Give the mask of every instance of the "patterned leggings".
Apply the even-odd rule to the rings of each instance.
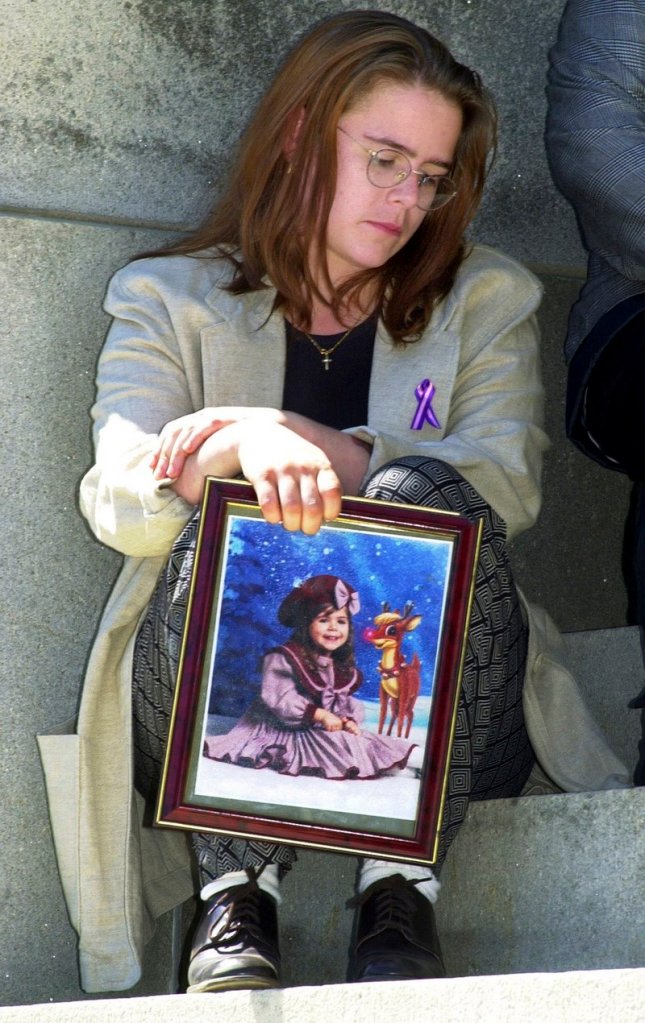
[[[469,801],[518,796],[533,766],[534,756],[525,727],[522,708],[522,690],[526,659],[528,632],[511,573],[505,546],[505,530],[502,520],[456,470],[437,460],[414,455],[385,465],[372,476],[364,489],[364,496],[393,503],[414,504],[448,510],[485,521],[477,570],[471,619],[441,833],[439,867],[466,814]],[[156,795],[167,734],[198,526],[197,513],[178,538],[163,571],[136,640],[133,670],[133,702],[135,777],[138,790],[151,799]],[[192,837],[202,886],[227,872],[276,862],[282,875],[296,859],[295,849],[274,843],[194,833]]]

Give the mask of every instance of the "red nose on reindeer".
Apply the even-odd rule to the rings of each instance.
[[[399,647],[405,634],[415,629],[421,621],[421,616],[412,614],[413,604],[409,601],[405,606],[403,614],[396,610],[390,612],[388,603],[383,603],[383,611],[374,617],[374,626],[366,626],[362,634],[363,639],[379,647],[387,643],[395,643]]]

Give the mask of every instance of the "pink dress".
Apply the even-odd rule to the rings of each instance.
[[[415,744],[407,740],[363,731],[356,735],[346,731],[328,732],[312,719],[316,709],[321,708],[361,725],[364,713],[362,703],[352,695],[360,687],[362,676],[356,668],[336,664],[331,657],[316,655],[291,641],[269,652],[264,658],[261,694],[231,731],[224,735],[206,737],[203,754],[213,759],[258,769],[267,768],[292,776],[305,775],[336,779],[366,779],[375,778],[393,769],[404,767]]]

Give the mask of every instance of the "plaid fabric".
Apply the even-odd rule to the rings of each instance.
[[[565,350],[568,361],[599,319],[622,300],[645,291],[645,6],[642,0],[569,0],[563,15],[556,44],[551,50],[547,93],[549,105],[546,134],[547,151],[554,180],[576,211],[589,257],[588,279],[571,314]]]
[[[521,793],[535,760],[523,718],[522,691],[526,662],[528,635],[505,547],[505,526],[500,517],[456,470],[440,461],[411,455],[384,467],[373,476],[365,489],[365,496],[395,503],[408,503],[456,511],[468,517],[483,519],[483,535],[475,579],[474,596],[450,766],[438,861],[439,868],[466,814],[469,801],[513,797]]]

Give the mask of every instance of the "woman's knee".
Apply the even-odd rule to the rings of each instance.
[[[472,485],[452,466],[438,459],[420,455],[412,455],[395,459],[380,467],[371,475],[362,488],[362,496],[373,499],[451,510],[466,514],[471,510],[476,513],[483,507],[489,507]]]

